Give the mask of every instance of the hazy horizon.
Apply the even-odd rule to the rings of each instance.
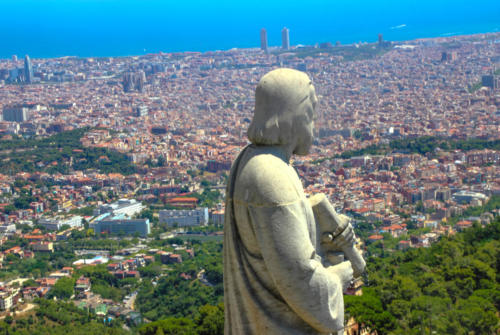
[[[115,0],[11,0],[0,3],[0,11],[5,14],[0,22],[1,58],[8,58],[15,54],[19,57],[29,54],[33,58],[43,58],[65,56],[79,56],[83,57],[140,55],[145,53],[220,50],[259,47],[259,30],[266,27],[270,46],[281,45],[281,29],[285,26],[290,29],[290,41],[292,45],[340,41],[345,44],[361,41],[374,43],[381,32],[386,40],[401,40],[500,31],[500,1],[480,0],[473,3],[462,1],[408,1],[404,3],[388,0],[375,3],[368,1],[315,1],[311,4],[300,1],[288,1],[284,3],[276,1],[240,2],[218,1],[214,4],[199,0],[186,3],[161,1]]]

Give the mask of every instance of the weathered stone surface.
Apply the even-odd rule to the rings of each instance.
[[[320,256],[320,239],[311,205],[305,194],[301,183],[289,160],[292,154],[305,155],[309,152],[313,137],[313,123],[317,99],[311,81],[305,73],[289,69],[278,69],[266,74],[260,81],[256,90],[256,109],[248,134],[252,144],[244,149],[233,165],[227,191],[224,246],[225,334],[314,334],[335,332],[343,329],[344,313],[342,292],[352,278],[353,272],[350,261],[331,266]],[[348,226],[343,234],[333,241],[341,246],[352,242],[352,228]]]

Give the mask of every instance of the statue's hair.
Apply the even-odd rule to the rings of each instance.
[[[263,76],[256,88],[254,117],[248,129],[247,134],[249,139],[253,144],[262,145],[284,145],[292,143],[294,136],[295,120],[303,110],[299,107],[302,102],[309,98],[311,91],[311,81],[305,73],[293,69],[281,68],[272,71]]]

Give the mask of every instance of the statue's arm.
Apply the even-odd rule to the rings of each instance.
[[[347,261],[343,264],[326,268],[321,263],[310,240],[304,208],[305,204],[300,200],[290,203],[273,206],[249,206],[249,213],[264,260],[277,288],[283,299],[295,312],[309,324],[320,332],[327,333],[342,329],[344,317],[343,294],[343,282],[352,275],[352,269]]]

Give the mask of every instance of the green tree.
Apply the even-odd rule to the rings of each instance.
[[[139,335],[156,335],[159,329],[161,329],[161,332],[166,335],[194,335],[196,334],[194,321],[186,318],[178,318],[171,317],[150,323],[139,328]]]
[[[64,277],[59,279],[56,283],[51,289],[47,295],[48,299],[49,298],[57,297],[59,299],[69,299],[73,294],[74,290],[75,280],[72,278]]]
[[[200,315],[197,320],[197,331],[199,335],[224,335],[224,307],[222,303],[221,303],[216,306],[206,305],[201,307],[199,310]]]

